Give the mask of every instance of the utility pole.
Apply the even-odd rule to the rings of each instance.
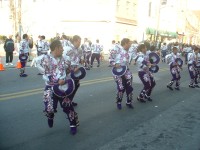
[[[19,0],[18,1],[18,25],[19,35],[21,38],[21,34],[23,33],[21,33],[22,29],[21,20],[21,2],[23,1]]]
[[[154,38],[154,42],[155,40],[157,43],[158,39],[158,33],[160,22],[160,18],[161,4],[161,0],[159,0],[158,7],[157,20],[156,29],[156,33]]]
[[[10,0],[10,18],[12,21],[12,23],[13,31],[12,31],[15,35],[17,27],[15,26],[17,26],[16,23],[16,14],[15,1],[14,0]]]

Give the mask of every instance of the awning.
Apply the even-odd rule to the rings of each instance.
[[[146,34],[149,34],[154,35],[156,32],[156,30],[152,28],[146,28]]]
[[[176,32],[168,32],[168,36],[171,37],[176,38],[178,36]]]
[[[171,32],[164,30],[158,30],[158,35],[163,36],[175,38],[177,37],[177,33],[175,32]],[[148,27],[147,29],[146,27],[146,34],[155,35],[156,33],[156,29]]]

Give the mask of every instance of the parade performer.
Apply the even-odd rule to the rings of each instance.
[[[66,35],[62,35],[61,38],[61,40],[60,40],[62,44],[64,50],[65,48],[66,47],[67,47],[71,45],[71,43]]]
[[[43,72],[43,81],[44,79],[46,85],[44,91],[43,101],[44,101],[45,108],[44,112],[45,112],[48,119],[48,124],[51,129],[53,126],[54,114],[54,110],[55,110],[57,106],[55,106],[59,100],[60,104],[60,105],[67,117],[70,123],[70,131],[72,134],[76,134],[77,130],[78,122],[78,116],[76,112],[75,112],[72,104],[72,100],[68,97],[69,94],[73,92],[74,86],[73,80],[72,80],[68,77],[67,76],[66,71],[68,68],[70,64],[70,62],[63,57],[62,56],[63,48],[61,42],[58,40],[54,40],[50,45],[51,53],[49,54],[40,56],[37,60],[37,66],[40,71]],[[62,92],[58,90],[60,89],[64,90],[67,83],[68,90],[66,90],[66,92],[62,93]]]
[[[20,41],[19,54],[19,59],[21,64],[20,73],[20,77],[25,77],[28,75],[26,74],[25,73],[25,69],[26,63],[28,59],[29,53],[29,44],[28,40],[29,38],[27,34],[23,34],[23,39],[24,40]]]
[[[116,55],[114,51],[115,51],[115,47],[117,43],[115,43],[115,40],[112,40],[112,44],[110,49],[109,50],[109,58],[108,59],[109,63],[108,67],[112,67],[112,64],[111,64],[114,60],[116,56],[114,55]]]
[[[130,48],[129,49],[128,54],[129,52],[129,64],[131,64],[132,60],[135,60],[134,56],[135,58],[137,55],[137,50],[138,46],[137,41],[133,41],[133,43],[132,43]]]
[[[90,58],[92,53],[91,52],[91,47],[88,39],[86,38],[84,38],[84,44],[82,44],[81,48],[82,48],[84,56],[85,64],[86,69],[89,70],[90,70]]]
[[[129,56],[128,51],[131,45],[131,43],[129,39],[128,38],[124,38],[121,42],[121,45],[116,44],[112,51],[111,52],[111,56],[110,57],[114,59],[110,60],[110,63],[113,67],[112,71],[113,75],[113,77],[117,85],[117,95],[116,99],[117,107],[118,109],[122,109],[122,104],[121,104],[123,97],[124,92],[126,91],[127,98],[126,102],[126,106],[129,108],[133,108],[132,102],[133,100],[133,95],[132,78],[132,74],[128,67],[129,63]]]
[[[197,82],[200,83],[200,67],[199,67],[195,70],[197,70]],[[199,51],[197,55],[198,62],[200,65],[200,48],[198,46]]]
[[[83,63],[83,56],[82,49],[79,48],[81,43],[81,39],[80,36],[76,35],[74,35],[72,41],[71,45],[65,48],[63,53],[63,57],[67,57],[65,58],[70,62],[71,66],[70,64],[71,73],[72,71],[74,72],[78,71],[79,67],[80,67],[80,63]],[[74,81],[75,85],[75,89],[73,93],[68,97],[73,101],[73,99],[80,85],[79,79],[75,80]],[[72,101],[73,106],[77,106],[77,103],[73,102]]]
[[[103,52],[103,45],[100,44],[98,39],[97,39],[95,44],[92,44],[91,47],[92,51],[91,62],[91,69],[93,66],[94,59],[96,59],[98,63],[97,67],[100,67],[100,54],[102,50]]]
[[[47,54],[49,50],[49,43],[45,40],[45,36],[43,34],[41,37],[40,35],[40,40],[37,41],[37,46],[38,56],[45,54]]]
[[[137,98],[137,100],[143,103],[145,103],[147,98],[148,101],[152,101],[151,96],[152,91],[156,84],[155,80],[154,79],[153,75],[150,69],[150,68],[155,66],[155,64],[151,61],[149,56],[152,52],[149,50],[147,51],[146,45],[142,44],[138,46],[138,50],[139,52],[137,57],[136,60],[135,60],[138,67],[138,75],[144,86],[140,93],[140,94]],[[159,56],[155,53],[154,53],[157,57],[157,59],[159,59]],[[158,63],[160,61],[156,62]],[[153,51],[152,48],[151,50]]]
[[[37,41],[37,56],[46,55],[49,51],[49,43],[45,40],[45,36],[43,35],[38,37],[41,39]],[[39,75],[43,75],[40,71],[38,74]],[[36,60],[34,60],[36,63],[38,58],[34,58]]]
[[[181,80],[180,71],[182,70],[182,66],[183,62],[180,58],[180,54],[176,53],[178,52],[178,48],[174,46],[172,50],[174,51],[172,53],[167,55],[165,59],[166,59],[167,64],[169,64],[170,68],[170,73],[171,71],[172,78],[168,85],[167,84],[167,88],[170,88],[168,89],[173,90],[172,86],[175,81],[176,83],[175,88],[176,90],[180,90],[180,78]]]
[[[198,56],[199,50],[196,46],[194,49],[194,52],[192,53],[188,53],[188,70],[190,75],[191,81],[189,85],[190,88],[200,88],[200,85],[199,87],[197,79],[198,77],[198,70],[200,66],[198,65],[200,65],[198,61]]]
[[[165,62],[165,58],[167,54],[168,49],[166,43],[163,43],[162,47],[161,45],[161,50],[162,62]]]
[[[114,48],[116,44],[115,40],[112,40],[111,48],[109,50],[110,55],[109,58],[109,62],[111,62],[112,61],[114,57],[112,55],[112,51]],[[112,67],[111,63],[110,65],[109,63],[108,67]]]
[[[192,48],[191,45],[188,45],[186,44],[183,49],[183,51],[185,59],[185,64],[189,63],[188,62],[188,54],[192,52]]]

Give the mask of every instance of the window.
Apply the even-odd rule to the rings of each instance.
[[[161,0],[161,5],[166,5],[167,4],[167,0]]]

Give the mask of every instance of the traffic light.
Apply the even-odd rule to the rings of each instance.
[[[161,5],[166,5],[167,4],[167,0],[161,0]]]

